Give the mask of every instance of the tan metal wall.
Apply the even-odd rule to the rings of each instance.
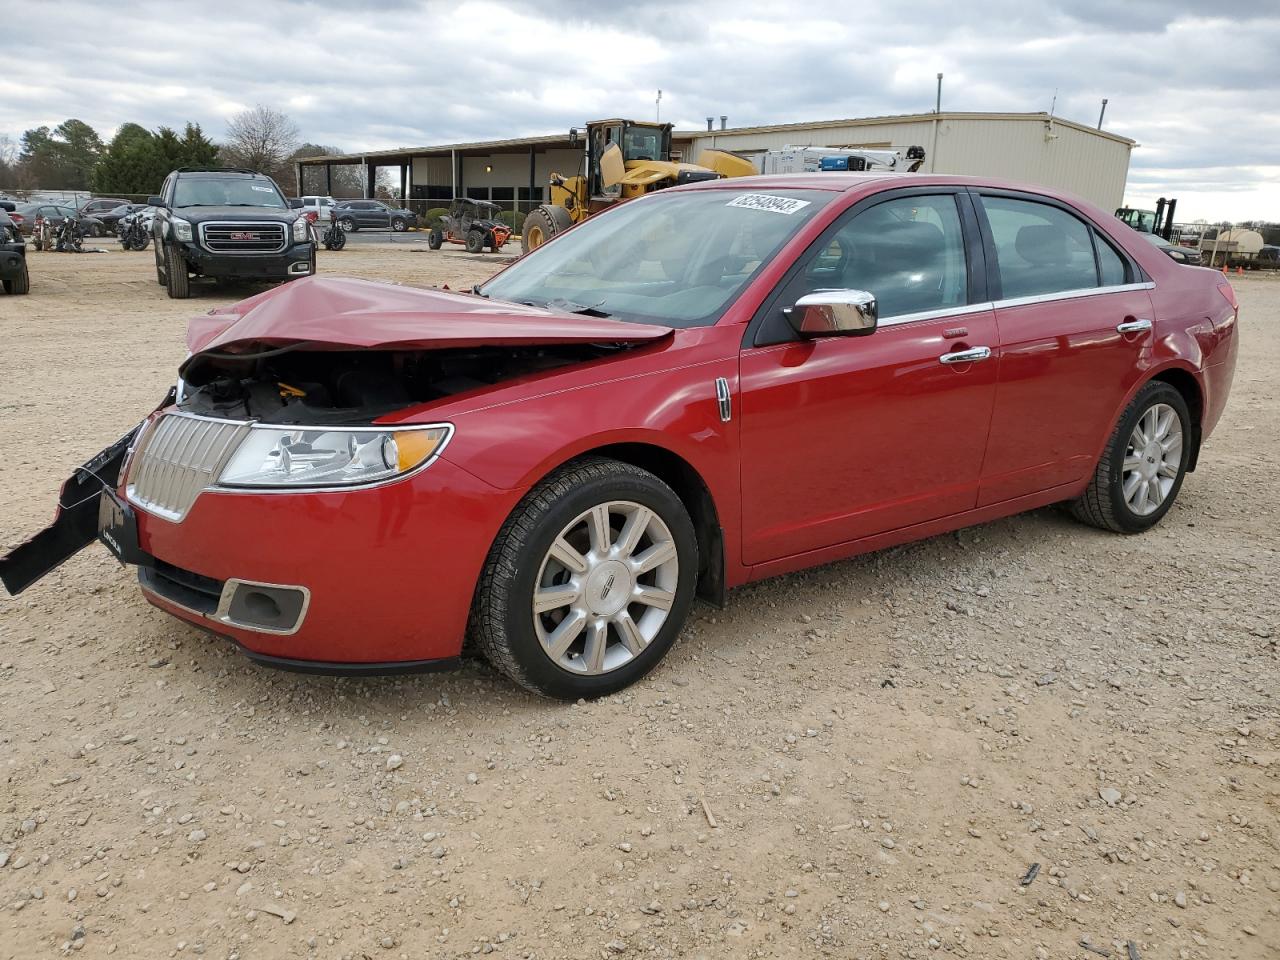
[[[693,138],[687,150],[694,161],[704,148],[717,148],[751,155],[788,145],[893,147],[924,146],[928,159],[924,169],[947,174],[998,177],[1063,189],[1077,194],[1108,210],[1122,205],[1132,145],[1055,121],[1051,127],[1039,118],[949,118],[944,114],[941,120],[874,122],[843,126],[792,127],[784,131],[704,133]]]

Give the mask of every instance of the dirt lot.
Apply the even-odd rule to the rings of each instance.
[[[598,703],[565,706],[530,698],[477,662],[452,675],[361,681],[293,676],[250,666],[227,644],[191,630],[144,604],[130,575],[94,546],[19,599],[0,599],[0,956],[243,957],[681,957],[1280,958],[1280,673],[1280,278],[1238,280],[1243,319],[1240,364],[1227,416],[1162,526],[1137,539],[1103,535],[1049,509],[736,591],[724,612],[701,607],[667,662],[637,688]],[[150,253],[32,256],[32,296],[0,299],[0,491],[0,544],[15,542],[47,521],[59,481],[72,467],[123,432],[162,397],[183,352],[184,318],[232,298],[212,291],[188,303],[169,301],[154,281]],[[321,271],[465,288],[492,269],[491,260],[381,246],[321,255]]]

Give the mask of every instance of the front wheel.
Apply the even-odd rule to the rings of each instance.
[[[176,247],[171,244],[166,247],[165,254],[165,278],[168,297],[175,299],[185,299],[190,297],[190,279],[186,261]]]
[[[492,664],[516,682],[537,694],[565,700],[600,697],[626,687],[652,670],[672,646],[687,617],[696,587],[698,548],[690,515],[672,489],[655,475],[627,463],[592,456],[564,466],[528,493],[500,530],[482,572],[473,607],[469,631]]]
[[[1121,416],[1084,495],[1071,504],[1075,518],[1093,526],[1119,533],[1138,533],[1153,527],[1170,509],[1182,485],[1192,448],[1192,420],[1186,403],[1181,394],[1166,382],[1152,381],[1141,389]]]
[[[339,223],[345,232],[357,232],[358,226],[353,218],[349,217],[345,217],[340,219]]]
[[[443,243],[443,231],[439,228],[433,228],[428,236],[428,247],[433,250],[439,250]]]
[[[339,251],[344,248],[346,241],[346,236],[345,231],[335,226],[326,232],[324,244],[326,248],[331,251]]]
[[[24,258],[22,262],[21,270],[17,276],[3,281],[3,288],[7,294],[14,295],[24,295],[29,293],[30,287],[30,281],[28,269]]]
[[[407,228],[408,224],[406,219],[402,218],[393,218],[391,221],[391,229],[396,232],[404,232]]]

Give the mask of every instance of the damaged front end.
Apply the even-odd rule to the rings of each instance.
[[[329,278],[313,278],[296,282],[193,320],[188,330],[189,358],[181,367],[178,385],[148,419],[82,466],[64,484],[53,524],[0,558],[0,580],[11,595],[21,592],[97,538],[122,562],[148,568],[165,565],[139,547],[137,510],[178,525],[203,491],[308,492],[370,487],[399,480],[432,464],[453,435],[453,424],[432,418],[431,409],[446,400],[552,374],[559,369],[605,359],[670,335],[669,328],[566,315],[464,295]],[[380,423],[394,413],[395,423]]]

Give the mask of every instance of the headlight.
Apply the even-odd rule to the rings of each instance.
[[[170,223],[174,238],[179,241],[188,242],[192,240],[193,233],[191,223],[181,218],[171,218]]]
[[[1179,251],[1170,251],[1170,257],[1176,261],[1182,262],[1186,260],[1186,255]]]
[[[292,234],[293,242],[301,242],[307,240],[309,236],[309,222],[305,216],[299,216],[293,223]]]
[[[341,429],[255,426],[248,432],[218,478],[218,485],[225,487],[281,487],[292,488],[341,487],[368,484],[390,479],[414,470],[439,453],[452,433],[452,427],[444,424],[420,427]]]

